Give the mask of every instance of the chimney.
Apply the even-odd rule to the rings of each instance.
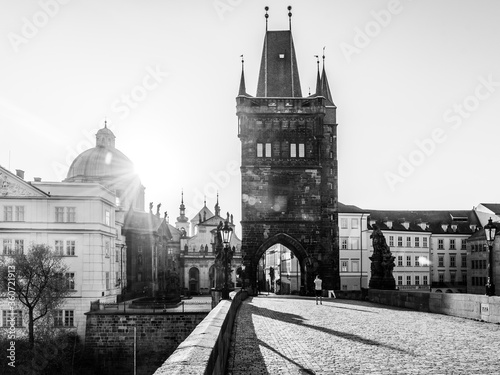
[[[34,182],[41,182],[42,181],[41,177],[34,177]]]
[[[25,171],[18,169],[16,169],[16,173],[17,177],[18,177],[22,179],[24,179],[24,177]]]

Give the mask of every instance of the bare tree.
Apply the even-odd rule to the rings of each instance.
[[[62,306],[70,291],[70,286],[66,274],[68,270],[61,257],[55,255],[47,245],[31,245],[26,254],[18,253],[5,257],[0,267],[0,276],[2,280],[0,287],[2,293],[15,291],[15,299],[26,307],[28,315],[28,333],[30,348],[34,348],[35,337],[34,333],[35,323],[54,310]]]

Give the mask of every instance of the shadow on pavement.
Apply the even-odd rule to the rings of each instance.
[[[252,307],[251,311],[254,314],[282,321],[287,323],[291,323],[319,331],[338,337],[361,343],[367,345],[378,346],[393,350],[402,353],[412,355],[414,354],[405,350],[373,340],[365,338],[361,336],[331,329],[312,325],[304,323],[304,318],[299,315],[275,311],[260,307]]]

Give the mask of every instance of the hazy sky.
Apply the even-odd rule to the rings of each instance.
[[[240,55],[244,53],[247,93],[255,95],[265,28],[264,6],[270,5],[269,30],[288,29],[287,5],[293,5],[292,27],[303,94],[314,91],[316,72],[315,57],[326,47],[326,69],[337,109],[338,129],[339,201],[372,209],[469,209],[481,202],[500,202],[496,167],[500,129],[500,21],[500,2],[493,0],[405,0],[395,1],[309,0],[305,1],[214,0],[50,0],[28,1],[0,0],[0,165],[26,171],[26,180],[38,177],[51,181],[64,180],[71,161],[82,151],[95,145],[95,134],[106,118],[116,137],[116,146],[133,161],[146,188],[146,202],[161,203],[174,223],[183,189],[188,216],[193,216],[207,194],[207,204],[212,210],[218,189],[222,212],[230,211],[240,221],[240,149],[235,108],[241,68]]]

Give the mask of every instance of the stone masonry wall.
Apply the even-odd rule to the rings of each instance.
[[[94,363],[96,368],[107,374],[133,374],[134,352],[134,334],[136,343],[137,374],[151,374],[174,352],[178,345],[186,339],[194,329],[206,316],[208,312],[198,312],[166,314],[161,313],[121,314],[116,312],[104,313],[100,312],[87,314],[85,349],[87,354]]]

